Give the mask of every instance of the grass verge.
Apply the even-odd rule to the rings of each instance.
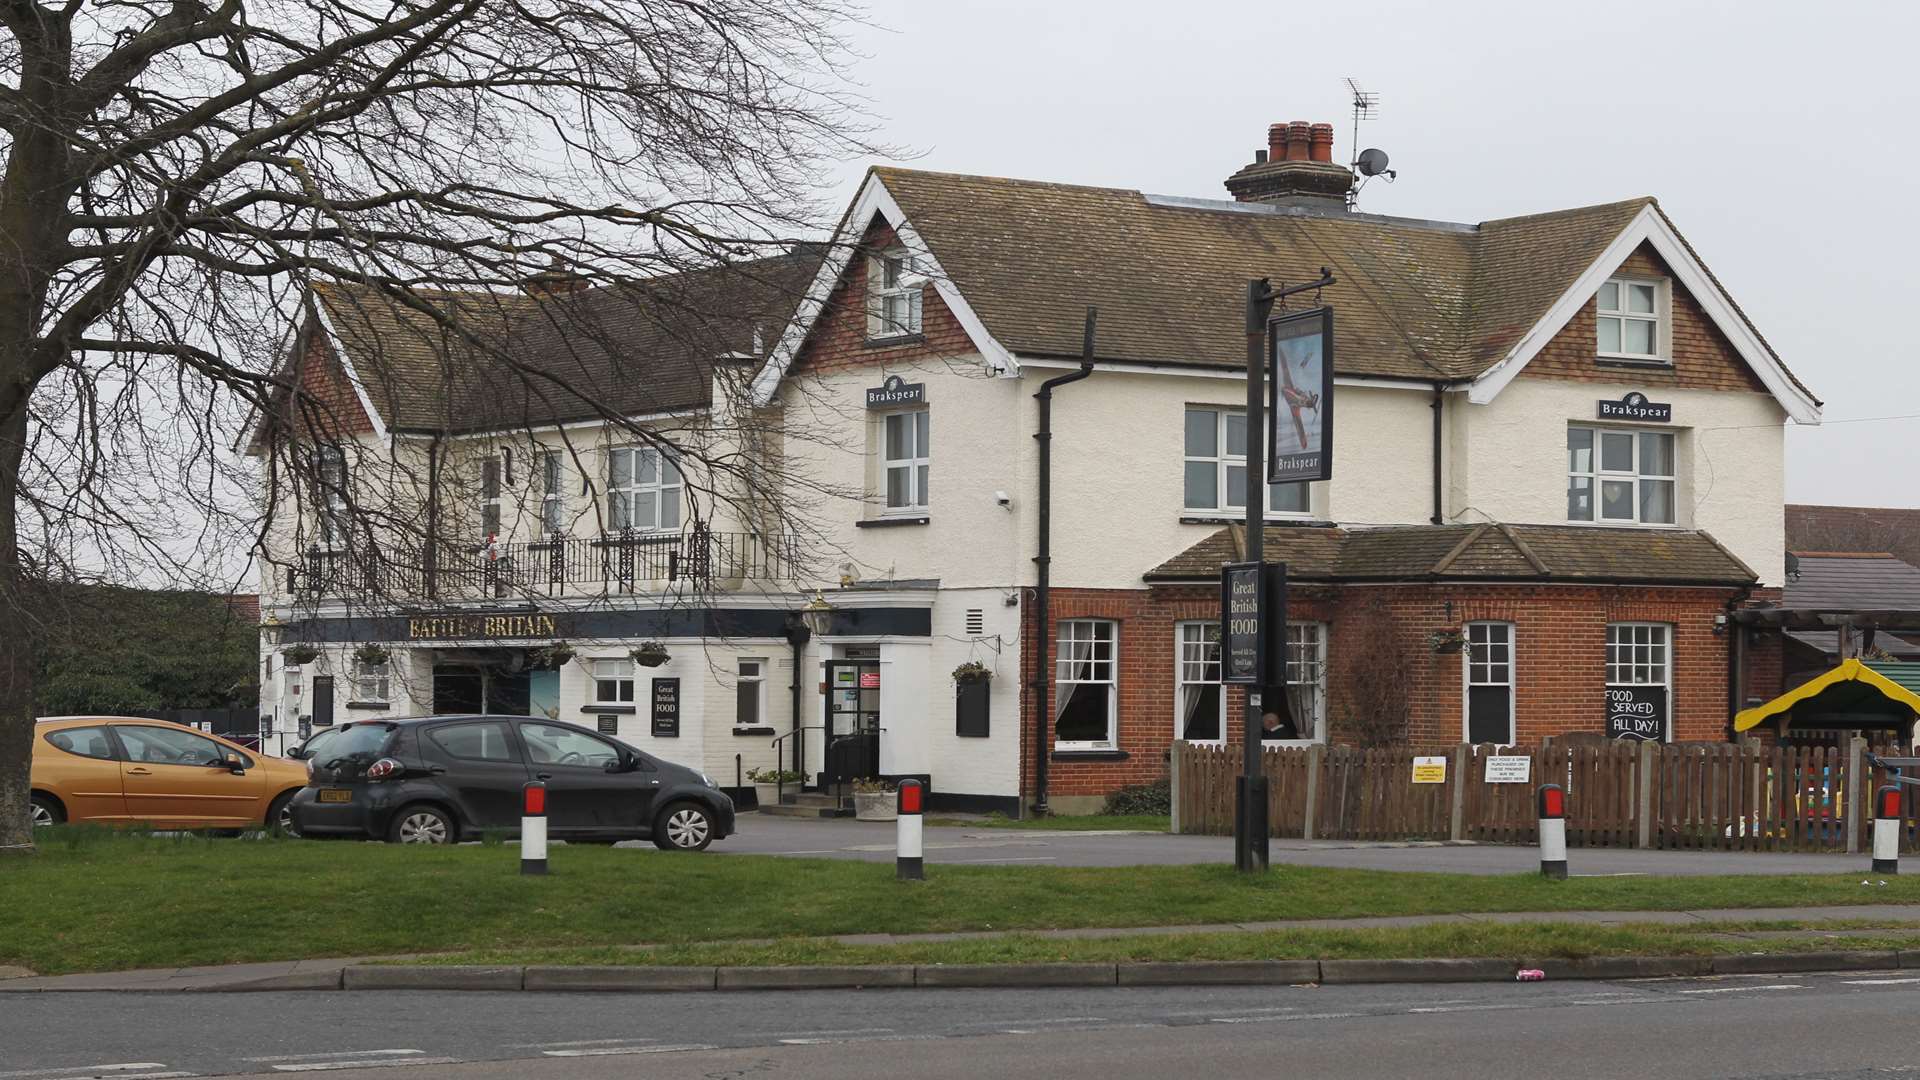
[[[816,938],[750,943],[709,943],[651,948],[492,949],[437,955],[419,962],[434,964],[652,966],[783,966],[1158,961],[1211,961],[1481,957],[1552,959],[1637,955],[1664,956],[1912,948],[1916,937],[1867,928],[1817,936],[1752,939],[1715,935],[1726,931],[1711,922],[1675,927],[1663,924],[1600,926],[1554,923],[1444,925],[1374,930],[1334,930],[1146,935],[1093,939],[1054,939],[1023,935],[978,940],[854,946]],[[1823,929],[1819,924],[1770,924],[1780,928]]]
[[[956,818],[929,817],[925,824],[937,826],[1053,831],[1094,831],[1117,830],[1167,832],[1170,826],[1169,815],[1077,815],[1022,819],[1013,819],[997,814],[989,814],[981,818]]]
[[[554,849],[549,877],[521,877],[515,847],[423,848],[340,842],[151,838],[51,829],[38,855],[8,860],[0,871],[0,961],[48,974],[321,957],[540,947],[579,948],[846,934],[1154,926],[1292,919],[1510,911],[1652,910],[1920,902],[1920,877],[1891,878],[1885,887],[1861,888],[1859,872],[1836,858],[1834,874],[1773,877],[1619,877],[1550,882],[1535,875],[1483,876],[1283,867],[1251,879],[1224,865],[1090,868],[931,865],[926,883],[898,883],[891,864],[755,856],[687,855],[581,846]]]

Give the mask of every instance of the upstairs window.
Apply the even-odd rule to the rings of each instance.
[[[611,451],[610,464],[608,520],[613,530],[661,531],[678,529],[681,521],[682,476],[673,461],[654,448],[624,448]]]
[[[1189,512],[1215,514],[1236,510],[1244,511],[1246,500],[1248,438],[1245,412],[1240,410],[1195,407],[1185,410],[1184,508]],[[1307,483],[1269,484],[1265,507],[1268,514],[1306,514],[1309,510],[1309,491]]]
[[[313,459],[320,533],[323,545],[329,548],[344,546],[349,536],[350,521],[347,495],[347,466],[344,452],[340,447],[328,445],[317,448]]]
[[[867,339],[878,341],[921,334],[921,289],[912,274],[912,260],[904,249],[896,248],[875,254],[869,258]]]
[[[930,462],[930,423],[928,410],[890,413],[884,419],[883,465],[887,513],[914,513],[928,509],[928,486]]]
[[[480,462],[480,536],[490,540],[497,537],[500,531],[502,516],[501,512],[503,480],[502,462],[499,457],[487,457]]]
[[[1570,427],[1568,431],[1568,521],[1585,522],[1670,525],[1676,522],[1674,433],[1603,428]]]
[[[564,482],[565,476],[565,465],[564,454],[559,451],[546,451],[540,457],[542,501],[540,511],[541,534],[545,537],[555,537],[564,534],[565,504]]]
[[[1596,303],[1598,352],[1601,356],[1660,361],[1660,287],[1656,283],[1613,278],[1600,287]]]

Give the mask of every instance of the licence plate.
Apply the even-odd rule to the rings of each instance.
[[[318,792],[317,799],[318,803],[333,804],[351,803],[353,796],[352,790],[347,789],[323,789]]]

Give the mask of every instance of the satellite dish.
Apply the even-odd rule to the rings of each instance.
[[[1370,148],[1361,152],[1357,159],[1358,170],[1363,176],[1372,177],[1388,172],[1388,155],[1383,151],[1376,148]]]

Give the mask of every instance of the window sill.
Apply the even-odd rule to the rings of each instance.
[[[582,705],[580,712],[588,714],[604,714],[633,715],[637,714],[637,707],[632,705],[596,704]]]
[[[733,736],[771,736],[777,734],[776,728],[768,726],[737,726],[732,729]]]
[[[1182,524],[1213,525],[1235,525],[1244,524],[1244,515],[1234,516],[1213,513],[1188,511],[1183,513],[1178,520]],[[1264,519],[1267,525],[1289,525],[1332,528],[1333,522],[1314,519],[1311,515],[1297,514],[1275,515],[1270,514]]]
[[[590,542],[597,547],[646,546],[668,545],[679,541],[681,535],[677,532],[668,532],[657,530],[634,531],[628,536],[613,535],[596,538]]]
[[[1054,750],[1050,756],[1050,760],[1067,762],[1082,761],[1086,762],[1101,761],[1117,761],[1128,760],[1131,756],[1129,752],[1119,749],[1098,749],[1070,750]]]
[[[913,333],[876,338],[865,338],[864,345],[869,348],[881,348],[896,347],[924,343],[925,339],[924,333]]]
[[[1679,530],[1684,527],[1676,523],[1651,523],[1620,521],[1594,521],[1568,520],[1566,525],[1602,529],[1634,529]]]
[[[392,707],[389,702],[379,701],[348,701],[343,706],[348,709],[367,710],[386,710]]]
[[[1597,354],[1596,363],[1602,366],[1656,370],[1670,370],[1674,367],[1671,361],[1663,358],[1617,354]]]
[[[901,516],[880,517],[856,520],[854,524],[858,528],[881,528],[911,526],[922,526],[930,524],[930,516]]]

